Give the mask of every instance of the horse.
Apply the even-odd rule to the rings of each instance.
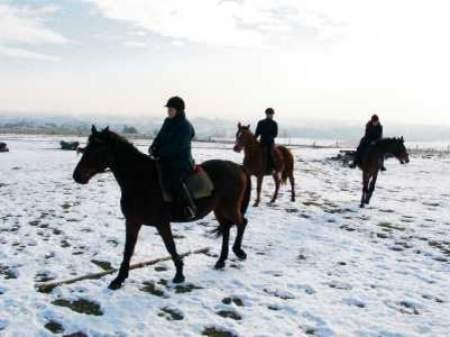
[[[260,197],[263,180],[265,175],[272,175],[275,182],[275,190],[270,203],[274,203],[277,199],[280,186],[280,183],[286,183],[287,179],[289,179],[291,187],[291,201],[295,203],[295,181],[293,173],[294,169],[294,158],[290,150],[289,150],[284,146],[279,145],[274,147],[274,168],[273,172],[267,172],[266,157],[264,153],[264,149],[250,129],[250,125],[244,126],[238,123],[238,130],[236,134],[236,140],[233,150],[239,153],[244,149],[244,160],[243,164],[248,173],[257,177],[257,197],[253,207],[258,207],[260,201]]]
[[[409,155],[404,144],[404,137],[399,138],[386,138],[376,141],[373,145],[369,145],[361,160],[358,164],[363,173],[362,194],[360,206],[362,209],[366,204],[368,205],[370,201],[376,185],[378,174],[383,164],[383,161],[386,155],[391,154],[399,160],[401,164],[409,163]]]
[[[233,225],[237,225],[237,235],[232,248],[235,255],[241,260],[245,260],[247,255],[242,248],[242,241],[248,221],[245,216],[250,199],[251,189],[251,182],[250,177],[241,166],[230,161],[220,160],[210,160],[201,164],[201,168],[208,174],[214,186],[211,196],[196,200],[198,211],[195,219],[187,219],[182,209],[175,204],[165,202],[158,174],[158,161],[141,152],[127,140],[107,128],[99,131],[92,125],[92,131],[82,156],[73,173],[73,179],[80,184],[87,184],[94,175],[110,170],[121,189],[121,210],[125,217],[126,239],[122,262],[116,278],[109,284],[109,288],[113,290],[119,289],[128,277],[130,262],[141,226],[146,225],[156,227],[174,263],[176,271],[173,283],[181,283],[185,281],[185,277],[183,273],[183,262],[177,252],[171,229],[171,222],[186,222],[198,220],[213,212],[219,224],[215,231],[218,236],[222,236],[222,246],[220,255],[215,265],[216,270],[224,268],[228,254],[230,229]]]

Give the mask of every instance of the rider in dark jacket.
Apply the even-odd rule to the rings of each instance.
[[[360,164],[362,160],[363,155],[368,146],[373,143],[379,140],[383,137],[383,127],[381,124],[377,115],[373,115],[370,121],[366,124],[365,133],[364,137],[361,140],[359,145],[356,150],[354,163],[350,167],[356,167],[356,165]],[[384,165],[382,165],[382,170],[385,170]]]
[[[277,123],[273,120],[274,112],[274,108],[267,108],[265,111],[266,115],[266,119],[260,120],[257,125],[256,132],[255,130],[255,135],[257,138],[260,137],[260,142],[265,149],[268,162],[267,165],[268,170],[272,169],[275,161],[273,152],[274,148],[275,140],[278,134],[278,127]]]
[[[196,207],[183,181],[194,171],[194,162],[191,151],[191,142],[195,135],[194,129],[190,122],[186,119],[184,101],[179,97],[173,97],[168,100],[166,106],[168,109],[168,116],[149,149],[151,155],[159,159],[159,164],[161,168],[162,179],[164,186],[170,190],[177,200],[177,201],[185,206],[187,217],[194,218],[196,214]]]

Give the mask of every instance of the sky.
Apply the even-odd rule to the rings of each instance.
[[[167,0],[163,1],[137,0],[0,0],[0,112],[37,114],[48,113],[67,115],[120,115],[156,118],[165,114],[163,106],[169,96],[180,95],[185,99],[189,116],[251,121],[262,116],[266,107],[273,107],[279,120],[292,123],[310,120],[365,121],[374,113],[378,113],[384,122],[450,125],[450,104],[448,100],[450,85],[450,45],[448,41],[450,4],[446,1],[384,0]]]

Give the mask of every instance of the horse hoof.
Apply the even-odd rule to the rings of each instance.
[[[225,262],[223,261],[217,261],[217,263],[216,263],[214,268],[217,270],[220,270],[225,268]]]
[[[253,205],[253,207],[258,207],[259,206],[259,202],[255,202]]]
[[[364,204],[362,204],[361,203],[360,208],[364,208]]]
[[[245,260],[247,257],[247,255],[244,250],[240,249],[233,249],[234,254],[241,260]]]
[[[183,283],[184,283],[185,279],[184,275],[176,275],[173,280],[172,282],[176,284]]]
[[[109,284],[108,289],[113,290],[117,290],[121,288],[122,284],[122,282],[120,281],[115,280],[113,281]]]

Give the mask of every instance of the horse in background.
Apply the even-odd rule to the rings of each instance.
[[[272,203],[276,201],[281,183],[286,183],[289,178],[291,189],[291,201],[295,202],[295,180],[293,172],[294,170],[294,158],[290,150],[281,145],[274,145],[274,166],[272,171],[267,172],[267,160],[264,149],[250,129],[250,125],[244,126],[238,123],[238,130],[236,134],[236,139],[234,149],[238,153],[244,150],[244,160],[243,164],[248,173],[257,177],[257,197],[254,206],[257,207],[260,202],[260,195],[264,176],[272,175],[275,183],[275,190],[271,202]]]
[[[176,267],[176,272],[173,283],[182,283],[185,279],[183,272],[183,262],[177,252],[171,228],[171,222],[185,222],[198,220],[213,212],[219,224],[216,233],[222,236],[222,247],[220,255],[215,267],[219,269],[224,267],[228,254],[230,229],[233,225],[237,225],[237,234],[232,250],[239,259],[244,260],[247,256],[242,247],[242,242],[247,223],[245,215],[250,200],[251,186],[250,177],[241,166],[230,161],[218,160],[210,160],[201,164],[201,168],[207,173],[214,186],[214,190],[210,196],[196,200],[198,211],[195,220],[187,220],[183,210],[175,203],[169,203],[164,201],[158,173],[157,161],[144,154],[124,138],[106,128],[100,132],[93,126],[87,145],[84,149],[82,157],[74,170],[73,177],[76,182],[82,184],[87,184],[94,175],[105,172],[110,169],[121,189],[121,208],[126,220],[126,240],[123,258],[117,277],[110,283],[109,289],[119,289],[129,274],[130,261],[133,254],[138,235],[142,225],[147,225],[156,227]]]
[[[373,194],[377,180],[378,174],[382,167],[385,156],[390,154],[398,159],[401,164],[409,163],[409,155],[404,144],[404,137],[399,138],[387,138],[376,141],[373,145],[369,145],[362,157],[361,161],[358,165],[363,173],[363,181],[362,194],[360,206],[362,208],[369,203]]]

